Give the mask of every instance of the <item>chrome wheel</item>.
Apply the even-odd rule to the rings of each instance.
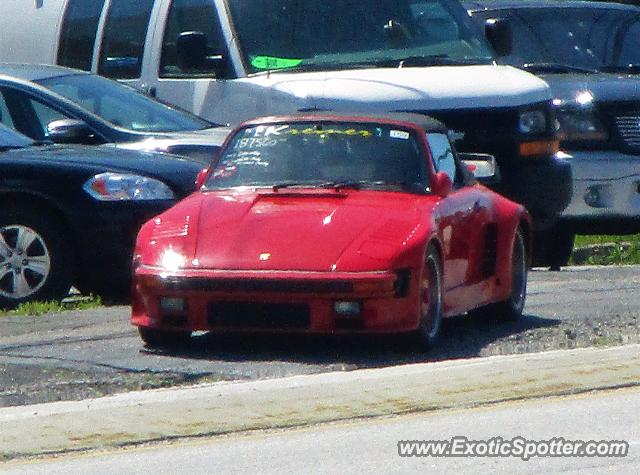
[[[38,291],[46,282],[51,270],[51,258],[46,244],[42,236],[31,228],[23,225],[14,224],[0,227],[0,296],[13,300],[25,299]]]

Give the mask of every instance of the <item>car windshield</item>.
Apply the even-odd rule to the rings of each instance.
[[[374,67],[471,64],[485,64],[492,61],[492,53],[481,32],[458,3],[450,0],[343,0],[339,2],[322,0],[236,0],[228,2],[235,27],[249,70],[254,73],[267,70],[290,69],[322,70],[356,67]]]
[[[106,121],[116,126],[138,132],[173,132],[199,130],[212,127],[212,123],[174,107],[163,104],[148,97],[129,87],[108,79],[99,76],[86,74],[73,74],[44,79],[37,82],[41,85],[63,96]]]
[[[473,14],[480,20],[496,17],[508,18],[513,31],[513,53],[505,59],[507,63],[518,66],[525,66],[533,72],[565,73],[603,70],[637,72],[640,67],[640,49],[637,44],[640,37],[640,9],[600,8],[517,8],[512,10],[480,11]]]
[[[29,138],[1,124],[0,125],[0,150],[19,148],[28,147],[26,146],[34,145],[35,142]]]
[[[420,149],[412,133],[397,127],[383,125],[355,123],[299,122],[247,127],[236,133],[220,157],[206,185],[210,189],[221,189],[245,186],[256,187],[293,188],[297,187],[360,188],[423,192],[426,188],[425,160],[421,158]]]

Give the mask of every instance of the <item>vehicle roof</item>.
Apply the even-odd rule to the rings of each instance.
[[[314,121],[343,122],[384,123],[402,125],[409,125],[423,130],[429,132],[441,132],[446,133],[447,129],[442,123],[433,118],[426,115],[415,113],[397,113],[393,112],[385,113],[362,113],[326,112],[304,112],[288,115],[270,116],[254,119],[244,122],[241,126],[283,122],[310,122]]]
[[[0,74],[17,78],[28,81],[35,81],[72,74],[91,74],[87,72],[75,69],[52,65],[36,64],[10,63],[0,63]]]
[[[462,2],[465,8],[470,11],[491,10],[525,8],[578,8],[601,9],[629,11],[640,12],[640,8],[636,5],[605,1],[571,0],[463,0]]]

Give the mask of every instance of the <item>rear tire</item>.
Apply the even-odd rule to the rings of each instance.
[[[186,345],[189,342],[191,333],[184,331],[173,331],[161,330],[145,327],[139,327],[138,330],[140,336],[146,347],[151,348],[172,348]]]
[[[420,278],[420,282],[418,298],[419,317],[419,326],[411,335],[413,342],[422,350],[428,350],[433,348],[438,342],[441,330],[443,315],[442,267],[440,255],[435,246],[429,245],[425,256],[425,260]]]
[[[523,237],[519,229],[515,235],[512,253],[511,266],[511,289],[510,296],[505,300],[485,306],[469,312],[471,315],[485,318],[495,321],[517,321],[521,316],[525,305],[528,274],[527,255]]]
[[[60,300],[68,295],[75,273],[75,263],[74,256],[66,239],[64,227],[48,214],[28,207],[11,207],[0,210],[0,308],[14,308],[23,302],[36,301]]]

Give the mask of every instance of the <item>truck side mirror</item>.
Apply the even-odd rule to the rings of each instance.
[[[95,135],[89,126],[83,120],[69,119],[62,119],[50,122],[47,126],[46,134],[48,139],[55,143],[62,144],[83,144],[94,143],[95,139]]]
[[[512,50],[513,42],[511,25],[507,20],[492,18],[485,21],[485,35],[498,57],[508,56]]]
[[[499,183],[500,181],[499,169],[494,156],[488,154],[474,153],[458,153],[459,158],[468,171],[468,172],[472,174],[476,180],[485,185],[490,185]]]
[[[176,53],[177,65],[182,71],[189,72],[206,73],[210,72],[220,77],[224,73],[225,59],[223,55],[219,55],[211,56],[207,54],[207,37],[202,31],[186,31],[179,34],[176,43]]]
[[[192,70],[200,70],[204,68],[206,61],[207,39],[205,33],[198,31],[187,31],[179,34],[176,43],[176,47],[177,63],[180,69],[185,71]]]

